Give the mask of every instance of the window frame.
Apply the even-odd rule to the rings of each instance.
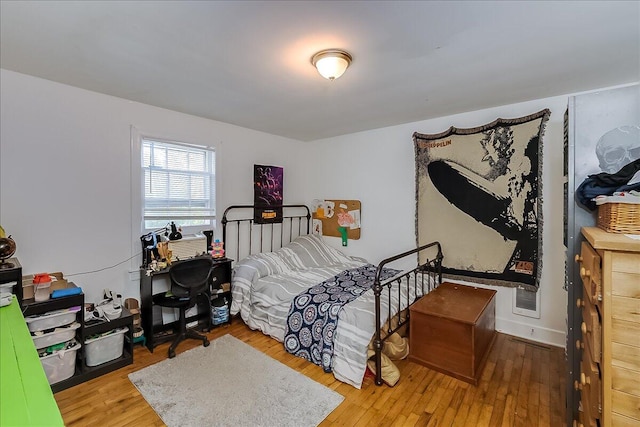
[[[142,131],[135,126],[131,125],[130,130],[131,145],[130,162],[131,190],[131,198],[130,203],[131,211],[131,249],[132,259],[130,272],[139,270],[140,260],[135,254],[140,254],[142,249],[140,240],[141,236],[151,231],[145,228],[144,213],[145,206],[144,201],[145,194],[144,185],[144,177],[142,165],[142,152],[143,140],[152,140],[166,143],[214,151],[214,160],[212,164],[214,171],[214,182],[211,189],[215,198],[213,204],[215,215],[211,220],[211,225],[189,226],[183,226],[177,222],[176,225],[180,226],[183,234],[195,234],[210,229],[215,230],[217,225],[218,185],[217,173],[219,164],[219,150],[216,145],[198,143],[197,139],[164,135],[160,132],[154,131]]]
[[[141,229],[143,234],[156,230],[165,225],[148,228],[145,222],[154,220],[164,222],[166,217],[166,225],[175,220],[176,225],[182,228],[183,233],[193,233],[215,228],[217,216],[216,203],[216,152],[215,148],[180,141],[168,140],[163,138],[151,137],[142,135],[140,139],[140,176],[142,188],[141,200],[142,218]],[[147,204],[145,186],[145,170],[148,168],[143,165],[143,148],[146,142],[157,143],[164,146],[183,148],[187,150],[191,149],[205,152],[206,156],[205,163],[207,164],[206,169],[211,169],[205,172],[193,171],[189,171],[189,175],[196,176],[205,176],[211,181],[208,183],[209,189],[209,202],[213,205],[209,208],[203,208],[214,214],[210,215],[194,215],[184,218],[159,215],[158,217],[146,215]],[[210,224],[190,225],[185,225],[180,223],[180,219],[190,219],[188,218],[207,220]],[[158,168],[159,171],[168,171],[171,175],[170,168]],[[179,175],[179,171],[174,171],[175,175]],[[172,199],[161,199],[168,202]],[[150,165],[149,170],[153,169]]]

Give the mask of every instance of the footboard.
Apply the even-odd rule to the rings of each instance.
[[[373,342],[375,351],[376,375],[375,384],[382,385],[382,369],[381,354],[384,343],[388,337],[409,322],[409,306],[416,302],[419,298],[437,287],[442,282],[442,262],[443,256],[440,242],[431,243],[386,259],[379,263],[373,288],[375,297],[375,311],[376,325],[382,325],[382,299],[384,295],[389,302],[387,309],[387,322],[382,326],[377,328]],[[417,267],[391,279],[380,282],[380,275],[383,268],[388,264],[413,255],[420,259],[425,259],[423,263],[418,263]],[[392,304],[392,292],[397,292],[397,307]],[[411,293],[415,296],[414,301],[410,300]],[[401,295],[405,295],[404,305]]]

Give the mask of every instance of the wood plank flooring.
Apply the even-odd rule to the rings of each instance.
[[[259,332],[250,330],[241,320],[235,318],[232,325],[218,328],[207,334],[211,340],[228,333],[281,362],[345,396],[345,400],[323,421],[322,426],[565,426],[565,366],[563,349],[533,343],[503,334],[498,334],[478,386],[474,386],[408,361],[396,362],[401,372],[400,382],[392,389],[386,386],[376,387],[371,377],[365,378],[361,391],[338,381],[330,374],[325,374],[320,367],[286,353],[281,344]],[[133,364],[95,379],[54,394],[67,427],[96,425],[105,426],[164,426],[161,420],[128,379],[128,374],[167,358],[168,343],[157,347],[153,353],[140,346],[135,347]],[[198,345],[198,341],[188,340],[178,347],[179,354]],[[216,394],[212,391],[212,401]]]

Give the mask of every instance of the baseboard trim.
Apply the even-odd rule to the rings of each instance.
[[[496,317],[496,330],[499,332],[518,337],[528,340],[559,347],[565,348],[566,344],[566,333],[563,331],[554,330],[537,326],[530,324],[518,322],[498,317]]]

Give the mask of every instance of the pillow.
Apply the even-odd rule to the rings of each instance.
[[[235,270],[239,270],[248,278],[253,276],[252,282],[260,278],[275,274],[286,272],[291,270],[290,266],[283,258],[279,251],[274,252],[267,252],[250,255],[236,265]]]
[[[354,260],[340,251],[326,244],[320,236],[310,234],[298,237],[281,249],[282,251],[290,253],[292,255],[286,258],[292,264],[291,267],[295,269],[318,267],[322,267],[337,264],[352,262]]]

